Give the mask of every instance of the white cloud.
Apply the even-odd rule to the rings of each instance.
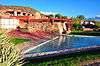
[[[100,17],[100,15],[96,15],[96,17]]]
[[[41,11],[42,14],[48,15],[53,14],[54,15],[59,13],[57,12],[45,12]]]

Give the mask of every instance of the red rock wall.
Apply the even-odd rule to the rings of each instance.
[[[58,24],[57,23],[53,23],[53,24],[49,22],[40,22],[42,23],[36,22],[32,22],[34,23],[29,24],[29,27],[28,25],[29,32],[41,31],[50,32],[58,32],[59,31]]]

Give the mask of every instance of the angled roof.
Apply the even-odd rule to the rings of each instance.
[[[29,7],[17,6],[0,6],[0,10],[9,10],[10,9],[16,11],[21,10],[23,12],[29,12],[34,14],[34,13],[38,12],[41,13],[37,10]]]

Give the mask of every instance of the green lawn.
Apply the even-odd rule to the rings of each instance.
[[[11,40],[15,45],[20,44],[26,42],[30,42],[32,40],[28,39],[19,38],[15,38]]]
[[[25,66],[81,66],[79,64],[85,61],[85,62],[89,60],[93,60],[97,58],[100,58],[100,56],[99,52],[91,51],[92,52],[87,52],[75,53],[68,55],[64,55],[51,58],[47,58],[38,60],[30,60],[32,61],[24,65]],[[99,51],[100,51],[100,50],[99,49]]]
[[[69,34],[72,35],[83,35],[96,36],[100,36],[100,31],[73,31]]]
[[[11,43],[12,41],[15,45],[20,44],[26,42],[31,42],[31,39],[27,39],[21,38],[11,38]],[[1,36],[3,33],[0,33]],[[1,37],[0,39],[2,39]]]

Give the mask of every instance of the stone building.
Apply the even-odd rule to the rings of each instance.
[[[32,32],[40,30],[43,31],[49,32],[53,32],[61,34],[65,33],[65,32],[70,30],[70,28],[72,20],[69,18],[64,19],[54,18],[50,18],[46,15],[42,14],[38,11],[34,9],[26,7],[11,6],[0,6],[0,28],[7,29],[18,29],[18,27],[19,27],[21,31],[25,31]]]

